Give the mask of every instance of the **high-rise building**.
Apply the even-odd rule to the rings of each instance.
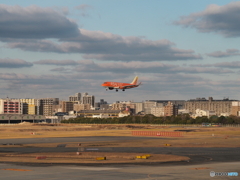
[[[81,104],[89,104],[93,107],[94,107],[95,99],[95,97],[93,96],[88,95],[88,93],[83,93],[81,100]]]
[[[18,99],[11,99],[7,98],[5,99],[0,99],[0,114],[22,114],[23,112],[23,106],[20,100]]]
[[[76,111],[77,112],[83,110],[90,110],[91,109],[91,105],[89,104],[75,104],[73,105],[74,111]]]
[[[169,103],[165,106],[164,107],[164,116],[174,116],[178,114],[178,110],[177,106],[172,103],[173,102],[167,102]]]
[[[151,110],[151,114],[152,114],[157,117],[161,117],[164,116],[164,107],[163,106],[161,107],[152,107]]]
[[[81,101],[81,93],[76,93],[75,96],[69,96],[69,101]]]
[[[151,108],[154,107],[162,107],[163,105],[163,103],[159,103],[155,101],[147,100],[149,101],[145,101],[143,102],[144,112],[146,114],[151,114]]]
[[[195,113],[197,109],[213,111],[215,111],[218,116],[222,114],[222,113],[226,113],[231,114],[232,102],[237,100],[230,100],[227,98],[226,98],[222,100],[213,100],[212,96],[211,98],[210,96],[209,99],[201,98],[191,99],[185,102],[185,109],[189,111],[189,113],[195,114],[193,113]]]
[[[29,98],[27,99],[20,99],[20,100],[23,105],[23,114],[32,114],[32,115],[36,114],[36,110],[35,99],[31,99]]]
[[[62,103],[62,112],[67,112],[75,110],[74,109],[74,102],[68,101],[64,101],[60,102]]]
[[[100,99],[100,102],[96,102],[94,105],[95,108],[99,108],[100,109],[101,107],[107,107],[107,106],[105,106],[105,105],[107,105],[107,101],[104,101],[104,99]],[[104,106],[103,106],[104,105]]]
[[[37,107],[36,111],[38,115],[51,116],[55,113],[54,110],[53,106],[56,105],[60,104],[59,103],[59,98],[44,98],[42,99],[38,99],[34,100],[37,101],[34,103],[38,106]]]
[[[176,106],[177,106],[178,109],[184,109],[185,101],[186,100],[149,100],[145,102],[156,102],[160,104],[164,104],[162,105],[165,106],[169,103],[167,102],[170,102]]]
[[[133,102],[131,103],[135,105],[135,114],[142,113],[144,110],[144,103],[142,102]]]

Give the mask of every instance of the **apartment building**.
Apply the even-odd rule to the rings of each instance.
[[[152,107],[151,110],[151,114],[152,114],[157,117],[161,117],[164,116],[164,107],[163,106],[161,107]]]
[[[37,106],[35,107],[37,107],[36,111],[38,115],[51,116],[56,113],[54,106],[54,105],[58,105],[59,103],[59,98],[44,98],[42,99],[35,99],[35,103]]]
[[[81,104],[89,104],[93,107],[94,107],[95,101],[95,97],[90,95],[87,94],[89,93],[83,93],[82,97],[81,98]]]
[[[171,102],[167,102],[169,103],[165,106],[164,107],[164,116],[172,116],[173,115],[174,116],[178,114],[178,107],[174,104]]]
[[[69,96],[69,101],[77,101],[81,102],[81,93],[77,93],[73,96]]]
[[[20,99],[20,101],[23,105],[23,114],[30,114],[35,115],[36,113],[36,106],[35,101],[36,103],[35,99],[25,98],[27,99]]]
[[[220,116],[222,113],[226,113],[231,114],[232,104],[233,101],[237,101],[235,100],[230,100],[227,98],[222,99],[224,100],[215,100],[211,97],[208,98],[210,99],[201,98],[191,99],[185,102],[185,109],[189,111],[189,113],[195,114],[193,113],[195,113],[197,109],[213,111],[217,112],[216,113],[216,115]]]
[[[23,112],[23,106],[20,100],[18,99],[13,99],[7,98],[5,99],[0,99],[0,114],[22,114]]]
[[[232,102],[231,115],[240,116],[240,101],[234,101]]]
[[[114,110],[118,110],[122,111],[127,110],[131,111],[134,115],[135,113],[135,111],[136,105],[130,101],[123,101],[119,102],[121,101],[116,101],[115,103],[111,104],[111,109]]]

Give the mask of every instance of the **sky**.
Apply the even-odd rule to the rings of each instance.
[[[203,0],[199,1],[185,0],[172,0],[168,1],[160,0],[77,0],[44,0],[40,1],[30,0],[1,0],[0,9],[0,98],[43,98],[50,97],[64,100],[78,92],[82,93],[87,92],[98,100],[103,99],[110,103],[116,101],[129,101],[140,102],[146,100],[187,100],[201,97],[219,99],[227,98],[240,100],[240,42],[240,1],[216,0]],[[130,83],[136,75],[143,84],[137,88],[129,89],[125,91],[107,91],[100,85],[106,81]]]

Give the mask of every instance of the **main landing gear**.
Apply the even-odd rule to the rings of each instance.
[[[116,89],[116,92],[118,92],[118,89]]]

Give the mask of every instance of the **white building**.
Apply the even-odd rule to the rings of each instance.
[[[164,107],[151,107],[151,114],[152,114],[157,117],[161,117],[164,116]]]
[[[101,114],[97,115],[92,115],[92,118],[109,118],[109,115],[107,114]]]
[[[189,114],[189,110],[183,109],[178,109],[178,114]]]
[[[193,116],[198,117],[200,117],[205,116],[210,117],[217,114],[216,113],[215,111],[205,110],[197,109],[196,112],[197,113]]]
[[[131,113],[128,111],[121,111],[118,115],[118,117],[122,117],[129,116]]]

